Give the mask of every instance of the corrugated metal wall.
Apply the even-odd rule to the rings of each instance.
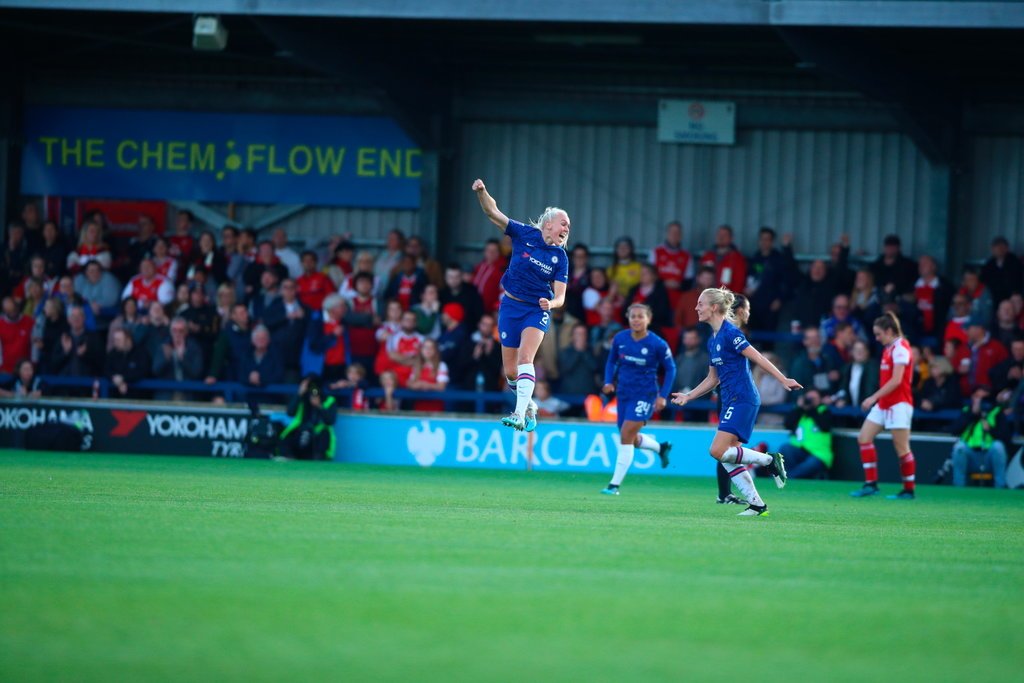
[[[629,126],[467,123],[464,127],[458,177],[464,186],[457,198],[457,244],[475,243],[493,234],[493,228],[483,217],[469,187],[474,177],[483,177],[505,214],[522,219],[539,214],[546,204],[558,204],[569,211],[574,227],[573,241],[582,241],[594,247],[610,246],[618,235],[632,235],[639,248],[647,249],[660,241],[665,223],[677,217],[684,223],[686,247],[703,250],[710,244],[714,226],[726,222],[734,227],[741,250],[753,252],[758,227],[769,224],[781,233],[794,232],[796,251],[805,254],[823,254],[844,231],[853,237],[853,250],[878,251],[884,234],[895,232],[903,237],[904,251],[921,252],[928,247],[930,166],[908,138],[896,133],[762,130],[739,131],[735,147],[659,144],[653,127]]]
[[[292,239],[306,241],[311,244],[326,240],[336,235],[351,233],[356,240],[373,243],[382,242],[391,229],[399,228],[408,235],[417,232],[418,210],[394,210],[333,207],[310,207],[277,223],[272,227],[284,227]],[[265,205],[237,204],[235,210],[235,220],[244,224],[253,223],[272,207]],[[224,212],[224,207],[217,207]]]
[[[971,200],[966,245],[970,259],[986,258],[990,255],[989,245],[993,236],[1004,235],[1017,253],[1024,252],[1024,137],[975,137],[972,143],[972,172],[969,183]]]

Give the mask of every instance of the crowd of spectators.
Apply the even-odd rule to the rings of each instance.
[[[22,395],[41,391],[38,376],[105,378],[115,396],[138,398],[152,395],[132,386],[142,379],[236,382],[255,388],[297,381],[312,369],[323,376],[326,390],[384,387],[379,407],[436,410],[445,406],[435,398],[399,401],[395,389],[435,392],[453,389],[499,391],[505,386],[495,322],[509,247],[498,238],[487,241],[480,260],[471,266],[434,260],[424,240],[392,229],[378,253],[360,249],[342,236],[317,249],[296,251],[282,228],[262,240],[255,230],[226,227],[216,233],[199,227],[189,211],[179,211],[166,235],[159,233],[151,217],[140,215],[133,238],[114,239],[102,213],[89,215],[72,237],[28,202],[19,219],[8,224],[1,264],[0,373],[13,377],[6,392]],[[676,390],[693,387],[707,374],[706,326],[698,326],[693,308],[702,288],[722,285],[747,295],[751,308],[749,332],[780,367],[832,407],[855,406],[877,388],[879,350],[871,332],[873,319],[889,310],[897,314],[914,349],[914,386],[921,411],[957,410],[972,400],[985,400],[1021,412],[1024,366],[1024,278],[1020,261],[1004,238],[995,238],[985,265],[965,267],[958,283],[946,281],[932,256],[907,257],[897,236],[887,236],[876,259],[852,258],[850,240],[843,235],[826,258],[798,264],[792,237],[762,227],[752,252],[739,249],[730,225],[714,229],[708,250],[693,254],[683,247],[683,225],[674,221],[665,228],[664,241],[642,256],[629,236],[616,241],[609,266],[600,265],[584,243],[572,245],[566,306],[555,310],[536,365],[546,412],[581,412],[582,402],[560,400],[595,393],[612,338],[624,327],[623,311],[630,303],[643,302],[653,307],[653,329],[667,339],[677,357]],[[766,378],[756,376],[765,406],[794,400]],[[166,390],[156,398],[200,399],[208,393]],[[687,409],[673,419],[708,420],[708,411]],[[358,390],[352,393],[354,407],[370,407]]]

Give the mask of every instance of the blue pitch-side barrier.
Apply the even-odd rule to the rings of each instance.
[[[218,382],[210,384],[199,381],[144,380],[129,385],[131,389],[143,391],[182,392],[200,395],[221,395],[230,403],[245,403],[251,394],[264,403],[271,396],[275,402],[286,403],[296,393],[298,384],[279,384],[264,386],[252,386],[235,382]],[[483,392],[463,390],[429,391],[398,389],[394,395],[401,400],[440,400],[445,402],[447,411],[472,412],[483,414],[491,412],[495,404],[513,406],[514,396],[510,391],[494,392]],[[71,377],[46,375],[39,378],[45,388],[73,388],[93,391],[97,398],[118,398],[117,394],[111,392],[112,383],[105,378]],[[954,410],[928,412],[916,410],[914,420],[927,420],[932,423],[954,421],[961,412]],[[686,411],[707,411],[718,410],[718,403],[710,400],[698,400],[687,403]],[[832,408],[833,415],[862,418],[867,415],[857,407]],[[792,403],[760,407],[760,413],[786,414],[794,408]],[[586,397],[582,395],[557,394],[559,398],[574,406],[582,405]],[[346,407],[353,391],[349,389],[341,389],[328,392],[342,399],[341,405]],[[365,397],[372,399],[382,397],[385,393],[379,388],[365,389]],[[665,412],[673,415],[678,409],[669,404]],[[10,381],[11,375],[0,375],[0,383]]]
[[[454,418],[409,414],[391,416],[375,415],[341,414],[336,423],[338,438],[336,460],[379,465],[415,465],[429,467],[610,473],[614,466],[619,438],[615,423],[599,423],[561,418],[544,420],[534,433],[517,432],[500,424],[496,416]],[[715,431],[705,426],[694,427],[656,421],[643,432],[673,443],[670,467],[662,470],[656,453],[636,448],[631,473],[686,476],[713,476],[715,461],[707,454]],[[779,429],[759,429],[754,430],[751,442],[781,443],[786,433]]]

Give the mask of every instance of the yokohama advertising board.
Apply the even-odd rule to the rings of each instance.
[[[110,453],[177,455],[197,455],[221,457],[242,457],[250,419],[245,410],[158,405],[131,406],[115,402],[89,401],[41,401],[0,402],[0,447],[23,448],[31,430],[60,424],[71,425],[83,433],[82,450]]]

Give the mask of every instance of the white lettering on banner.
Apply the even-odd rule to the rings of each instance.
[[[202,438],[244,441],[248,427],[248,420],[241,418],[229,418],[208,416],[160,414],[147,414],[146,418],[151,436],[191,438]]]
[[[568,464],[572,466],[586,467],[592,459],[599,459],[605,468],[609,468],[611,463],[605,441],[604,435],[600,433],[596,435],[582,459],[577,458],[575,449],[570,452]]]
[[[548,464],[554,466],[562,465],[564,459],[554,457],[551,451],[552,445],[551,441],[555,439],[564,440],[568,437],[568,448],[559,448],[559,451],[563,453],[567,452],[571,454],[575,452],[577,437],[576,433],[567,434],[561,430],[555,430],[546,434],[540,443],[539,447],[536,451],[539,460],[542,459]]]
[[[214,457],[220,457],[239,458],[244,457],[244,451],[242,442],[218,441],[212,441],[212,451],[211,455]]]
[[[455,458],[457,462],[472,462],[478,459],[480,454],[477,443],[479,439],[479,434],[476,429],[460,428],[457,434],[457,441]]]
[[[510,461],[513,465],[522,462],[525,466],[528,461],[529,449],[528,442],[529,436],[524,432],[513,432],[512,451]]]
[[[499,462],[503,464],[508,464],[503,442],[499,430],[492,429],[482,452],[479,457],[479,462],[484,463],[489,455],[496,455]]]
[[[75,425],[86,431],[93,431],[93,425],[88,411],[82,410],[68,410],[49,408],[30,408],[22,407],[0,409],[0,429],[25,430],[42,424],[55,423],[62,423]]]

